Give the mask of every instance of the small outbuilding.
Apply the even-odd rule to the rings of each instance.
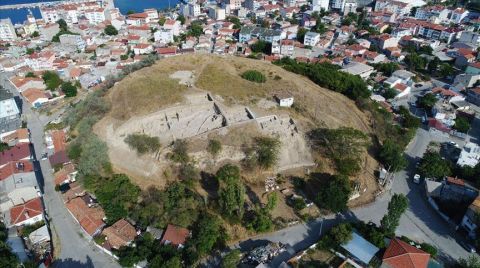
[[[290,93],[286,92],[281,92],[283,93],[278,93],[274,95],[275,99],[279,104],[279,106],[284,107],[290,107],[292,106],[294,102],[294,98]]]

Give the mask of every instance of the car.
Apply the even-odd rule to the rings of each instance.
[[[448,142],[451,146],[458,147],[458,144],[456,142],[450,141]]]
[[[418,83],[419,84],[415,84],[414,87],[418,88],[424,86],[422,84]]]
[[[469,242],[460,241],[459,243],[464,249],[470,253],[476,253],[476,251],[475,247],[468,243]]]
[[[420,182],[421,176],[419,174],[415,174],[413,178],[413,182],[417,184],[421,183]]]

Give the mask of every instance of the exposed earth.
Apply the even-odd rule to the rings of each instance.
[[[282,142],[277,165],[271,170],[258,172],[250,175],[259,178],[257,182],[263,181],[265,176],[278,173],[303,172],[307,169],[331,173],[331,165],[328,161],[312,152],[306,136],[307,132],[315,127],[335,128],[345,126],[355,128],[367,133],[371,132],[368,116],[359,110],[353,102],[341,94],[319,87],[306,78],[289,72],[267,62],[236,57],[223,57],[208,55],[184,55],[160,60],[154,65],[131,74],[113,87],[106,97],[112,106],[110,113],[95,125],[94,131],[108,144],[110,160],[115,171],[128,174],[142,189],[152,185],[163,187],[170,180],[174,180],[174,167],[167,156],[171,149],[171,143],[176,139],[186,139],[189,145],[189,153],[197,167],[208,172],[215,172],[218,167],[227,162],[239,163],[245,156],[244,147],[252,144],[253,138],[261,136],[276,137]],[[355,179],[360,185],[361,196],[353,201],[351,205],[359,205],[369,202],[378,189],[373,174],[378,164],[369,154],[365,153],[363,170]],[[124,142],[125,136],[134,132],[159,137],[162,148],[154,154],[139,155]],[[262,72],[267,78],[266,83],[256,83],[245,80],[240,75],[247,70],[256,70]],[[277,93],[291,94],[295,100],[294,108],[279,107],[273,96]],[[222,142],[222,151],[214,158],[206,151],[208,140],[214,138]]]

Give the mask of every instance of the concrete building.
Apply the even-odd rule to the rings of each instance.
[[[63,45],[73,47],[78,50],[82,51],[85,49],[86,45],[85,41],[83,39],[80,35],[64,34],[59,37],[61,45]]]
[[[208,16],[212,19],[217,20],[225,20],[226,14],[226,12],[224,8],[221,8],[216,6],[214,7],[210,7],[208,12]]]
[[[100,23],[106,20],[105,11],[103,8],[97,8],[95,9],[90,9],[85,11],[85,16],[89,22],[91,24],[95,25]]]
[[[230,10],[237,10],[241,7],[242,1],[240,0],[226,0],[225,2],[228,6],[229,4]]]
[[[350,62],[342,67],[341,71],[354,75],[358,75],[359,76],[363,79],[367,79],[373,71],[374,69],[372,66],[365,64],[357,62]]]
[[[22,122],[21,117],[20,111],[13,97],[9,97],[11,98],[0,99],[0,133],[3,133],[13,131],[21,127]]]
[[[316,45],[320,40],[320,34],[315,32],[310,32],[310,31],[306,33],[304,37],[304,45],[308,46],[312,46],[312,47]]]
[[[56,23],[61,17],[58,10],[53,8],[47,7],[43,8],[40,8],[40,12],[43,20],[47,23]]]
[[[15,30],[11,21],[10,18],[5,18],[7,19],[0,19],[0,41],[11,41],[16,39],[17,37]]]
[[[460,35],[460,37],[458,41],[463,43],[467,43],[471,44],[475,46],[480,46],[480,34],[476,32],[470,31],[463,31]]]
[[[344,15],[346,15],[350,13],[356,13],[357,5],[357,4],[356,0],[346,0],[342,9]]]
[[[174,41],[174,36],[172,30],[166,29],[160,29],[154,33],[154,38],[155,42],[160,42],[158,43],[166,44],[170,43]]]
[[[330,10],[329,9],[329,0],[313,0],[312,5],[312,10],[315,11],[321,11],[322,9],[326,11]]]
[[[460,167],[467,166],[474,167],[479,163],[480,159],[480,147],[477,145],[473,143],[467,143],[463,148],[457,161],[457,165],[462,166]]]
[[[331,3],[331,8],[334,9],[342,10],[344,6],[345,0],[333,0],[329,3]]]
[[[242,43],[246,42],[252,39],[252,38],[256,38],[272,43],[279,43],[279,42],[282,38],[282,31],[278,30],[274,30],[260,27],[252,26],[244,26],[241,30],[239,36],[239,41]]]

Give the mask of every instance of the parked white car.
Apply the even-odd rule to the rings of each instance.
[[[417,184],[421,183],[420,182],[421,176],[419,174],[415,174],[413,178],[413,182]]]

